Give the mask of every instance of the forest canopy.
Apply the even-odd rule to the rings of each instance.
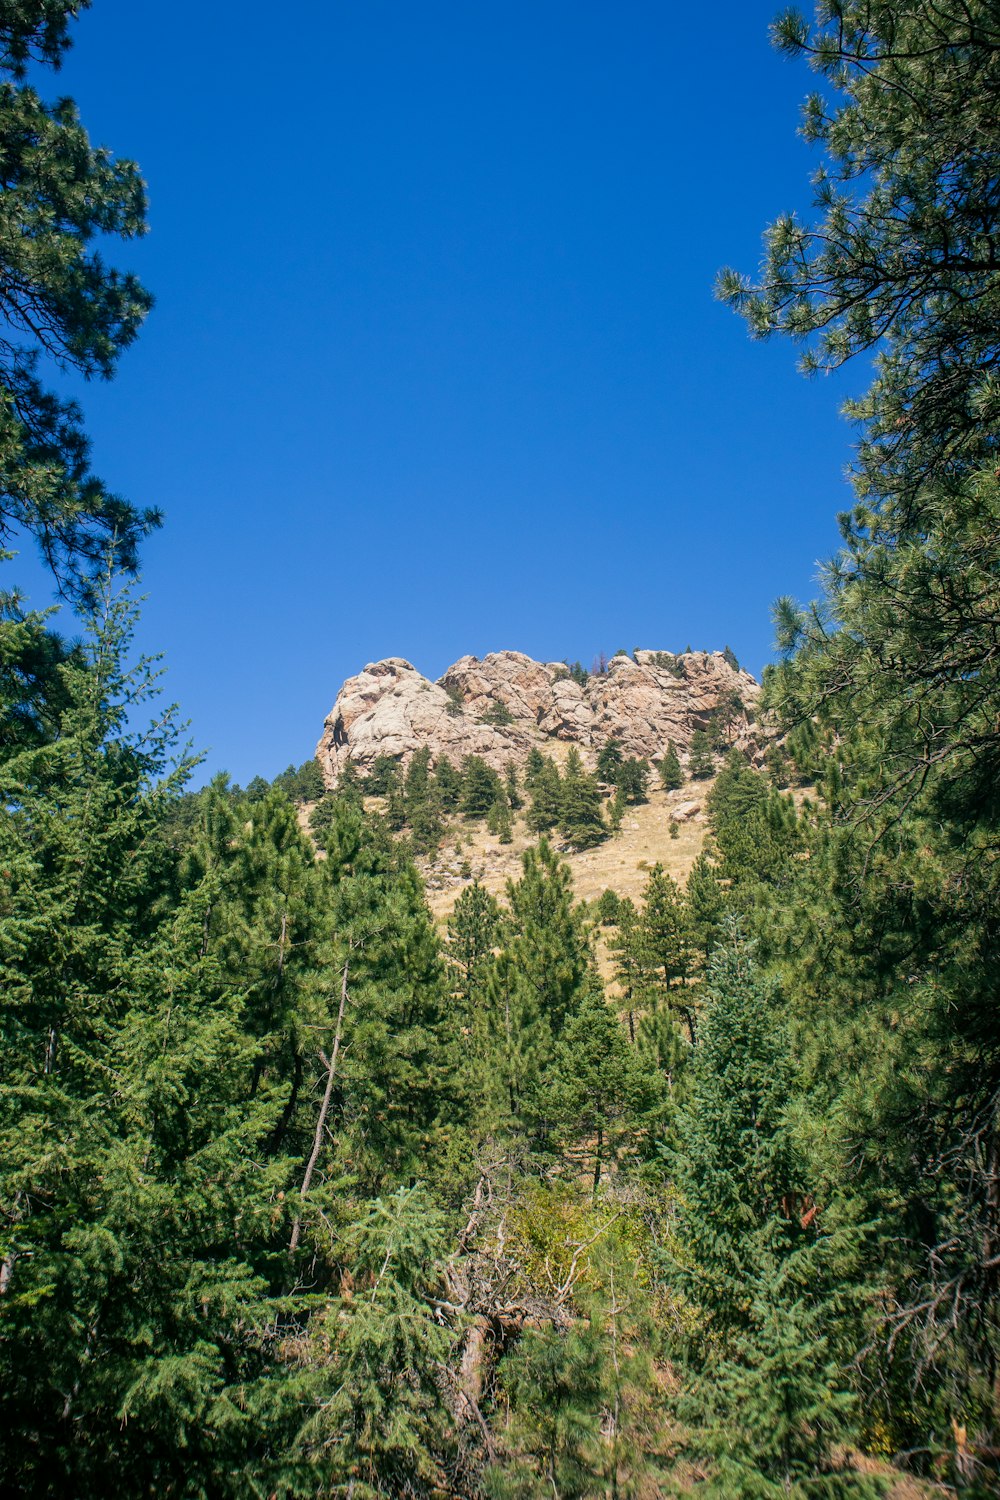
[[[0,1489],[25,1496],[603,1497],[703,1496],[706,1500],[995,1494],[1000,1483],[1000,1043],[998,587],[1000,472],[995,466],[1000,26],[987,0],[842,1],[776,23],[777,45],[820,74],[803,121],[820,154],[814,219],[772,225],[757,280],[724,273],[719,288],[757,333],[804,340],[810,366],[876,355],[872,388],[848,412],[858,425],[856,492],[818,602],[777,604],[780,659],[766,674],[767,733],[749,756],[701,733],[686,770],[703,789],[710,836],[682,882],[653,863],[639,897],[577,901],[566,856],[612,838],[627,810],[677,791],[685,775],[674,743],[664,744],[658,779],[609,739],[592,772],[578,755],[507,768],[385,759],[327,789],[314,763],[239,789],[221,775],[197,792],[176,711],[161,705],[158,662],[136,655],[130,574],[150,514],[114,498],[90,472],[80,412],[42,384],[46,358],[107,377],[150,306],[144,289],[96,255],[94,236],[142,233],[146,198],[137,167],[91,147],[71,103],[42,104],[25,71],[58,64],[80,3],[0,3],[0,150],[4,155],[0,453],[4,534],[28,530],[77,604],[82,638],[70,644],[11,587],[0,598]],[[486,819],[501,843],[518,817],[535,837],[502,891],[468,878],[445,923],[431,917],[423,876],[453,819]]]

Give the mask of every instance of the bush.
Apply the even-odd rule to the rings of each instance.
[[[508,726],[514,723],[514,717],[505,703],[500,700],[495,700],[479,718],[481,723],[498,727]]]

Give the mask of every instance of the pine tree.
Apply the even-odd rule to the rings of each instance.
[[[340,771],[334,792],[336,797],[342,801],[347,801],[358,807],[362,807],[367,788],[366,783],[362,780],[353,761],[348,760]],[[299,800],[296,796],[293,800]]]
[[[688,773],[694,780],[707,779],[714,774],[715,766],[708,734],[703,730],[697,730],[692,734],[688,760]]]
[[[524,781],[525,787],[529,792],[533,792],[536,780],[539,774],[543,769],[546,759],[536,745],[532,746],[527,755],[524,770]]]
[[[615,961],[614,978],[620,989],[628,1019],[630,1040],[634,1042],[636,1033],[635,1014],[645,1003],[645,988],[647,969],[640,942],[640,918],[634,903],[627,897],[618,899],[616,918],[618,930],[615,937],[609,944],[609,951]]]
[[[413,848],[416,853],[428,853],[437,848],[443,833],[442,810],[436,783],[430,777],[430,750],[425,746],[414,754],[407,769],[404,785],[403,797],[406,820],[410,828]]]
[[[703,851],[697,858],[689,873],[685,888],[688,922],[692,946],[699,956],[699,961],[707,965],[719,941],[726,907],[724,892],[715,869]]]
[[[111,234],[130,241],[146,231],[146,193],[137,165],[91,145],[72,100],[63,98],[48,106],[25,80],[27,67],[57,66],[68,43],[68,21],[82,8],[72,0],[14,0],[0,16],[0,116],[5,158],[0,265],[6,332],[0,356],[3,419],[0,432],[0,539],[22,529],[35,537],[44,558],[68,588],[77,588],[102,567],[108,546],[113,544],[120,568],[134,569],[138,541],[160,519],[154,511],[139,511],[105,489],[89,468],[89,448],[77,402],[46,389],[38,373],[42,360],[85,377],[111,378],[120,354],[134,341],[152,301],[135,276],[108,268],[95,246]]]
[[[519,974],[537,997],[539,1008],[557,1037],[589,985],[592,962],[581,908],[573,905],[571,879],[568,866],[560,860],[544,838],[535,849],[527,849],[522,856],[522,876],[517,882],[508,882],[507,893],[510,908],[509,927],[505,945]]]
[[[275,1316],[264,1273],[275,1239],[273,1207],[285,1164],[260,1152],[282,1101],[280,1091],[252,1088],[259,1043],[249,1016],[257,1002],[230,980],[204,946],[219,881],[213,872],[176,894],[171,853],[158,831],[191,763],[175,759],[176,732],[169,711],[147,731],[130,729],[129,718],[148,699],[157,675],[154,664],[123,665],[134,617],[107,581],[83,652],[61,668],[65,704],[45,741],[5,761],[0,968],[5,993],[0,1127],[8,1146],[0,1172],[6,1219],[0,1251],[6,1333],[0,1345],[0,1410],[6,1431],[20,1436],[0,1450],[0,1485],[11,1493],[102,1495],[127,1471],[130,1485],[151,1490],[185,1453],[186,1482],[197,1490],[235,1496],[260,1407],[267,1327]]]
[[[433,1296],[440,1290],[446,1245],[441,1215],[424,1187],[400,1188],[388,1199],[376,1199],[361,1218],[345,1232],[339,1253],[350,1274],[351,1288],[329,1302],[313,1319],[302,1354],[295,1392],[300,1408],[308,1412],[297,1436],[296,1446],[314,1473],[307,1493],[315,1493],[316,1484],[371,1498],[441,1494],[445,1484],[446,1464],[451,1457],[453,1421],[438,1378],[456,1336],[439,1319]]]
[[[593,1173],[592,1190],[596,1198],[606,1163],[614,1163],[624,1145],[634,1143],[637,1132],[649,1126],[659,1096],[656,1071],[630,1046],[626,1034],[596,983],[585,995],[578,1010],[567,1022],[552,1065],[551,1080],[545,1091],[545,1109],[565,1144],[574,1145],[581,1139],[592,1142]]]
[[[74,659],[80,660],[79,647],[71,647],[50,627],[48,614],[27,610],[18,592],[2,590],[0,597],[0,756],[7,758],[24,748],[45,743],[57,730],[60,714],[69,706],[63,669]],[[0,564],[9,562],[13,554],[0,551]]]
[[[607,888],[602,893],[597,903],[597,916],[602,926],[612,926],[616,924],[619,918],[620,898],[613,889]]]
[[[616,784],[616,774],[624,759],[621,743],[617,738],[610,738],[602,747],[598,757],[596,770],[599,779],[606,784]]]
[[[434,773],[434,783],[442,809],[447,812],[456,811],[461,800],[462,784],[462,776],[447,756],[442,756],[436,763]]]
[[[644,759],[630,758],[622,761],[615,774],[616,794],[628,805],[644,804],[648,799],[648,780],[650,772],[649,763]]]
[[[680,1141],[673,1160],[683,1205],[678,1232],[689,1253],[676,1279],[705,1311],[705,1329],[681,1412],[700,1426],[690,1443],[713,1466],[706,1492],[721,1498],[736,1493],[806,1496],[819,1490],[836,1495],[875,1496],[879,1488],[864,1476],[836,1470],[831,1451],[845,1437],[855,1400],[848,1372],[839,1365],[828,1337],[843,1309],[829,1283],[849,1265],[856,1236],[848,1229],[819,1236],[808,1190],[804,1161],[785,1115],[792,1082],[790,1042],[775,984],[759,975],[751,945],[732,932],[713,963],[699,1044],[693,1054],[690,1095],[679,1119]],[[825,1210],[835,1224],[837,1210],[829,1204]]]
[[[782,889],[794,878],[794,857],[802,849],[798,818],[793,800],[774,791],[763,774],[750,769],[742,757],[733,752],[728,758],[709,795],[707,806],[719,858],[719,872],[744,907],[756,898],[755,893],[763,882]]]
[[[677,884],[659,863],[650,872],[643,893],[643,905],[639,934],[639,941],[645,964],[666,990],[679,980],[682,985],[690,969],[690,918],[684,896]]]
[[[326,789],[319,763],[314,758],[297,767],[290,766],[276,778],[272,784],[287,795],[292,801],[298,804],[318,801],[324,794]],[[347,764],[354,767],[351,761]]]
[[[992,270],[999,229],[988,176],[981,167],[997,150],[997,51],[988,3],[941,10],[930,0],[870,5],[848,0],[834,12],[818,11],[813,26],[791,11],[774,29],[777,46],[820,70],[824,85],[805,102],[805,133],[823,152],[816,222],[785,214],[767,230],[763,272],[757,286],[730,271],[720,276],[719,295],[745,313],[755,336],[784,332],[805,346],[806,370],[838,368],[853,357],[874,358],[874,380],[866,395],[847,407],[862,424],[858,456],[858,514],[843,521],[850,544],[885,527],[899,539],[920,537],[926,503],[980,467],[994,468],[998,353],[989,331],[996,321],[998,292]],[[934,264],[934,294],[929,296],[923,268]]]
[[[658,771],[662,787],[665,791],[678,790],[684,783],[684,776],[674,742],[670,740],[667,749],[658,766]]]
[[[448,920],[448,957],[460,1003],[468,1023],[471,1017],[475,997],[480,994],[500,931],[500,909],[495,899],[477,880],[462,891]]]
[[[549,758],[544,758],[540,767],[532,775],[531,781],[525,783],[530,787],[531,800],[526,816],[527,827],[534,833],[545,833],[557,825],[561,816],[562,794],[562,783],[556,764]]]
[[[374,761],[366,779],[365,791],[368,795],[388,797],[401,778],[400,764],[395,757],[385,754],[379,754]]]
[[[523,800],[520,791],[517,768],[513,760],[506,763],[504,772],[507,797],[510,809],[514,812],[518,811],[523,805]]]
[[[608,1367],[600,1322],[580,1320],[567,1331],[527,1329],[516,1351],[504,1361],[501,1374],[514,1413],[512,1429],[505,1440],[513,1452],[488,1472],[489,1493],[498,1500],[538,1500],[556,1494],[568,1500],[581,1500],[607,1490],[602,1483],[606,1462],[600,1439],[602,1414],[609,1391]]]
[[[504,798],[495,802],[491,808],[487,817],[487,826],[490,832],[496,836],[501,844],[511,844],[513,834],[513,826],[510,807],[508,800]]]
[[[497,727],[505,727],[514,723],[514,717],[509,708],[502,700],[496,700],[488,707],[480,717],[480,722]]]
[[[574,746],[567,758],[561,785],[559,829],[571,848],[580,849],[591,847],[608,835],[601,808],[601,797],[597,779],[584,769],[578,752]]]
[[[331,1169],[347,1159],[367,1189],[378,1193],[386,1184],[426,1170],[438,1140],[437,1116],[452,1094],[446,1077],[449,1054],[445,976],[439,944],[418,875],[408,857],[370,820],[348,807],[340,807],[333,826],[322,871],[326,883],[327,936],[321,954],[326,1001],[321,1028],[328,1037],[327,1059],[338,1027],[336,1019],[340,997],[347,990],[336,1088],[337,1114],[328,1127]],[[329,1065],[321,1063],[316,1089],[321,1094]]]
[[[467,816],[473,818],[485,818],[496,803],[504,799],[503,785],[497,773],[478,755],[467,755],[462,762],[462,794],[459,809]]]
[[[474,1126],[480,1135],[524,1138],[538,1126],[539,1099],[552,1054],[552,1023],[547,1005],[550,996],[544,985],[545,976],[539,963],[533,973],[523,968],[525,949],[506,944],[485,973],[485,990],[474,1012],[468,1074],[470,1095],[477,1102]]]

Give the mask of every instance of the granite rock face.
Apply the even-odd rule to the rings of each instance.
[[[468,754],[477,754],[498,770],[510,761],[520,765],[534,745],[546,754],[574,744],[589,765],[609,738],[618,738],[626,755],[658,760],[672,739],[683,756],[696,729],[705,728],[720,706],[728,705],[729,742],[755,755],[757,748],[753,720],[760,687],[749,674],[734,667],[722,653],[636,651],[635,657],[617,656],[581,686],[562,663],[540,663],[520,652],[500,651],[481,658],[464,656],[434,683],[401,657],[370,664],[344,683],[327,718],[316,753],[327,784],[334,785],[348,760],[364,775],[379,755],[389,755],[406,765],[414,753],[427,745],[435,762],[445,756],[457,764]]]

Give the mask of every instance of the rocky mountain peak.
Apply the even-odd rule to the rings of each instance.
[[[671,739],[682,754],[688,749],[693,733],[723,712],[731,744],[755,751],[753,722],[760,686],[724,652],[672,652],[648,650],[612,657],[600,671],[574,674],[564,663],[541,663],[520,652],[505,650],[479,657],[464,655],[435,683],[399,656],[370,664],[343,684],[324,726],[316,753],[327,784],[334,785],[348,761],[365,775],[379,755],[389,755],[406,765],[415,752],[427,746],[435,762],[445,755],[457,764],[465,755],[477,754],[498,770],[510,761],[521,764],[534,746],[548,753],[574,744],[590,766],[607,739],[618,738],[626,755],[659,760]]]

